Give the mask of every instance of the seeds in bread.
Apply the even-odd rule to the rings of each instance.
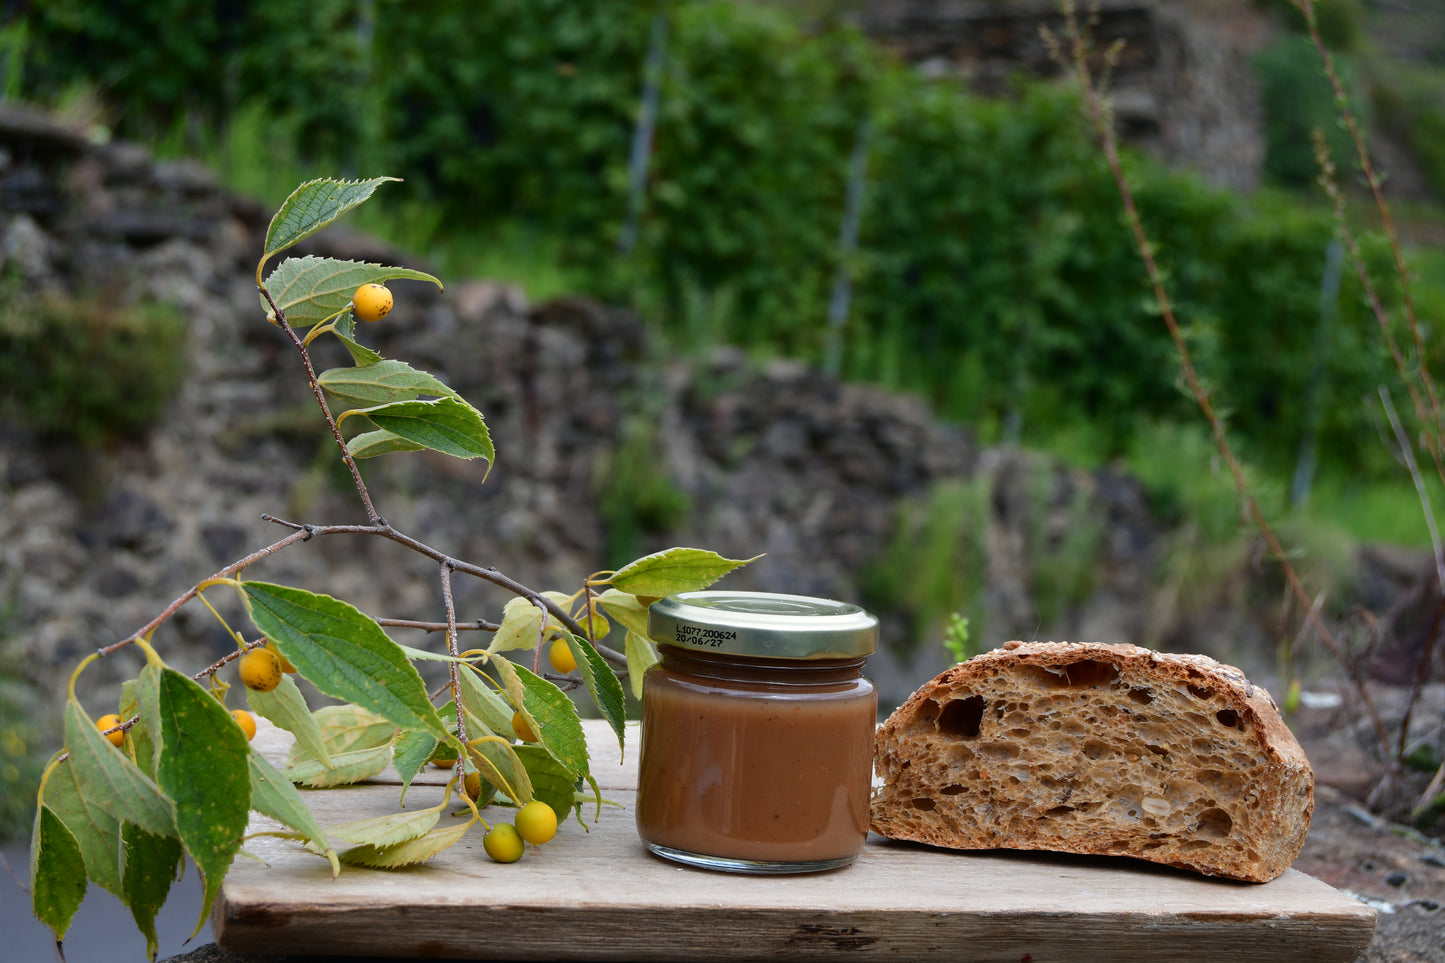
[[[880,728],[875,747],[875,783],[870,828],[884,836],[958,849],[1005,848],[1129,856],[1218,876],[1261,883],[1282,874],[1302,848],[1313,808],[1313,776],[1308,761],[1267,692],[1250,684],[1239,670],[1203,656],[1158,653],[1132,645],[1013,642],[949,669],[914,693]]]

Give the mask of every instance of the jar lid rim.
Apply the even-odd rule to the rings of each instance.
[[[783,593],[703,590],[675,594],[652,604],[649,614],[649,634],[655,642],[690,649],[774,659],[818,659],[863,657],[877,650],[878,619],[854,603]]]

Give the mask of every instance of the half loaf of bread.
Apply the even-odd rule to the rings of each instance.
[[[1287,869],[1302,847],[1313,810],[1313,776],[1309,763],[1267,692],[1250,684],[1239,670],[1203,656],[1159,653],[1132,645],[1011,642],[943,672],[912,695],[881,727],[876,743],[871,828],[884,836],[958,849],[1003,848],[1130,856],[1213,875],[1254,882],[1269,881]]]

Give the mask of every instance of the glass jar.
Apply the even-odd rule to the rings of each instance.
[[[653,604],[648,632],[659,647],[660,661],[645,674],[636,822],[640,836],[650,851],[678,862],[715,869],[764,874],[819,871],[844,866],[855,859],[867,835],[876,703],[874,687],[861,673],[867,657],[876,648],[877,620],[856,605],[808,597],[769,593],[707,591],[682,593]]]

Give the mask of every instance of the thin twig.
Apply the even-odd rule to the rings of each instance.
[[[1445,556],[1428,491],[1414,455],[1412,446],[1397,415],[1388,391],[1384,386],[1379,386],[1378,391],[1389,422],[1398,444],[1401,457],[1409,472],[1422,508],[1431,543],[1437,578],[1441,591],[1445,594]]]
[[[466,622],[459,622],[453,627],[444,622],[433,622],[417,620],[378,618],[376,622],[385,627],[407,628],[420,630],[429,633],[447,630],[452,627],[459,631],[475,630],[491,632],[495,632],[501,628],[499,624],[482,619]]]
[[[456,660],[459,656],[456,614],[451,578],[453,567],[449,559],[439,563],[439,574],[446,615],[446,629],[448,653],[454,660],[448,663],[451,688],[457,720],[457,735],[464,747],[468,741],[461,690],[460,667]],[[464,789],[466,752],[458,754],[456,768],[458,787]]]
[[[298,541],[304,541],[310,537],[310,533],[305,526],[299,526],[296,532],[281,539],[228,565],[190,588],[166,607],[161,613],[128,637],[98,650],[98,655],[107,656],[121,648],[134,643],[137,639],[145,637],[170,618],[186,603],[196,597],[201,585],[212,581],[231,577],[255,562],[275,553]]]
[[[313,394],[345,462],[369,520],[378,524],[385,523],[374,507],[354,457],[348,448],[337,422],[330,410],[306,345],[287,321],[284,314],[276,304],[268,290],[263,285],[258,288],[275,315],[277,326],[281,328],[300,355]]]
[[[1408,273],[1399,238],[1389,206],[1383,194],[1382,186],[1330,54],[1323,41],[1315,11],[1315,0],[1291,0],[1305,18],[1307,30],[1319,56],[1335,97],[1337,109],[1355,147],[1362,171],[1372,192],[1392,254],[1396,271],[1400,281],[1407,324],[1413,338],[1419,367],[1418,374],[1428,397],[1430,418],[1422,407],[1418,413],[1430,439],[1426,445],[1438,455],[1442,431],[1445,427],[1440,402],[1426,363],[1423,336],[1419,326]]]
[[[384,537],[438,562],[449,562],[454,571],[492,583],[528,600],[545,610],[575,635],[586,636],[586,632],[567,612],[549,598],[497,570],[494,566],[482,566],[452,558],[439,550],[397,530],[383,520],[373,525],[303,525],[271,515],[263,515],[264,519],[290,528],[303,529],[314,535],[358,534]],[[625,655],[609,647],[598,644],[594,648],[608,661],[623,668],[627,665]]]

